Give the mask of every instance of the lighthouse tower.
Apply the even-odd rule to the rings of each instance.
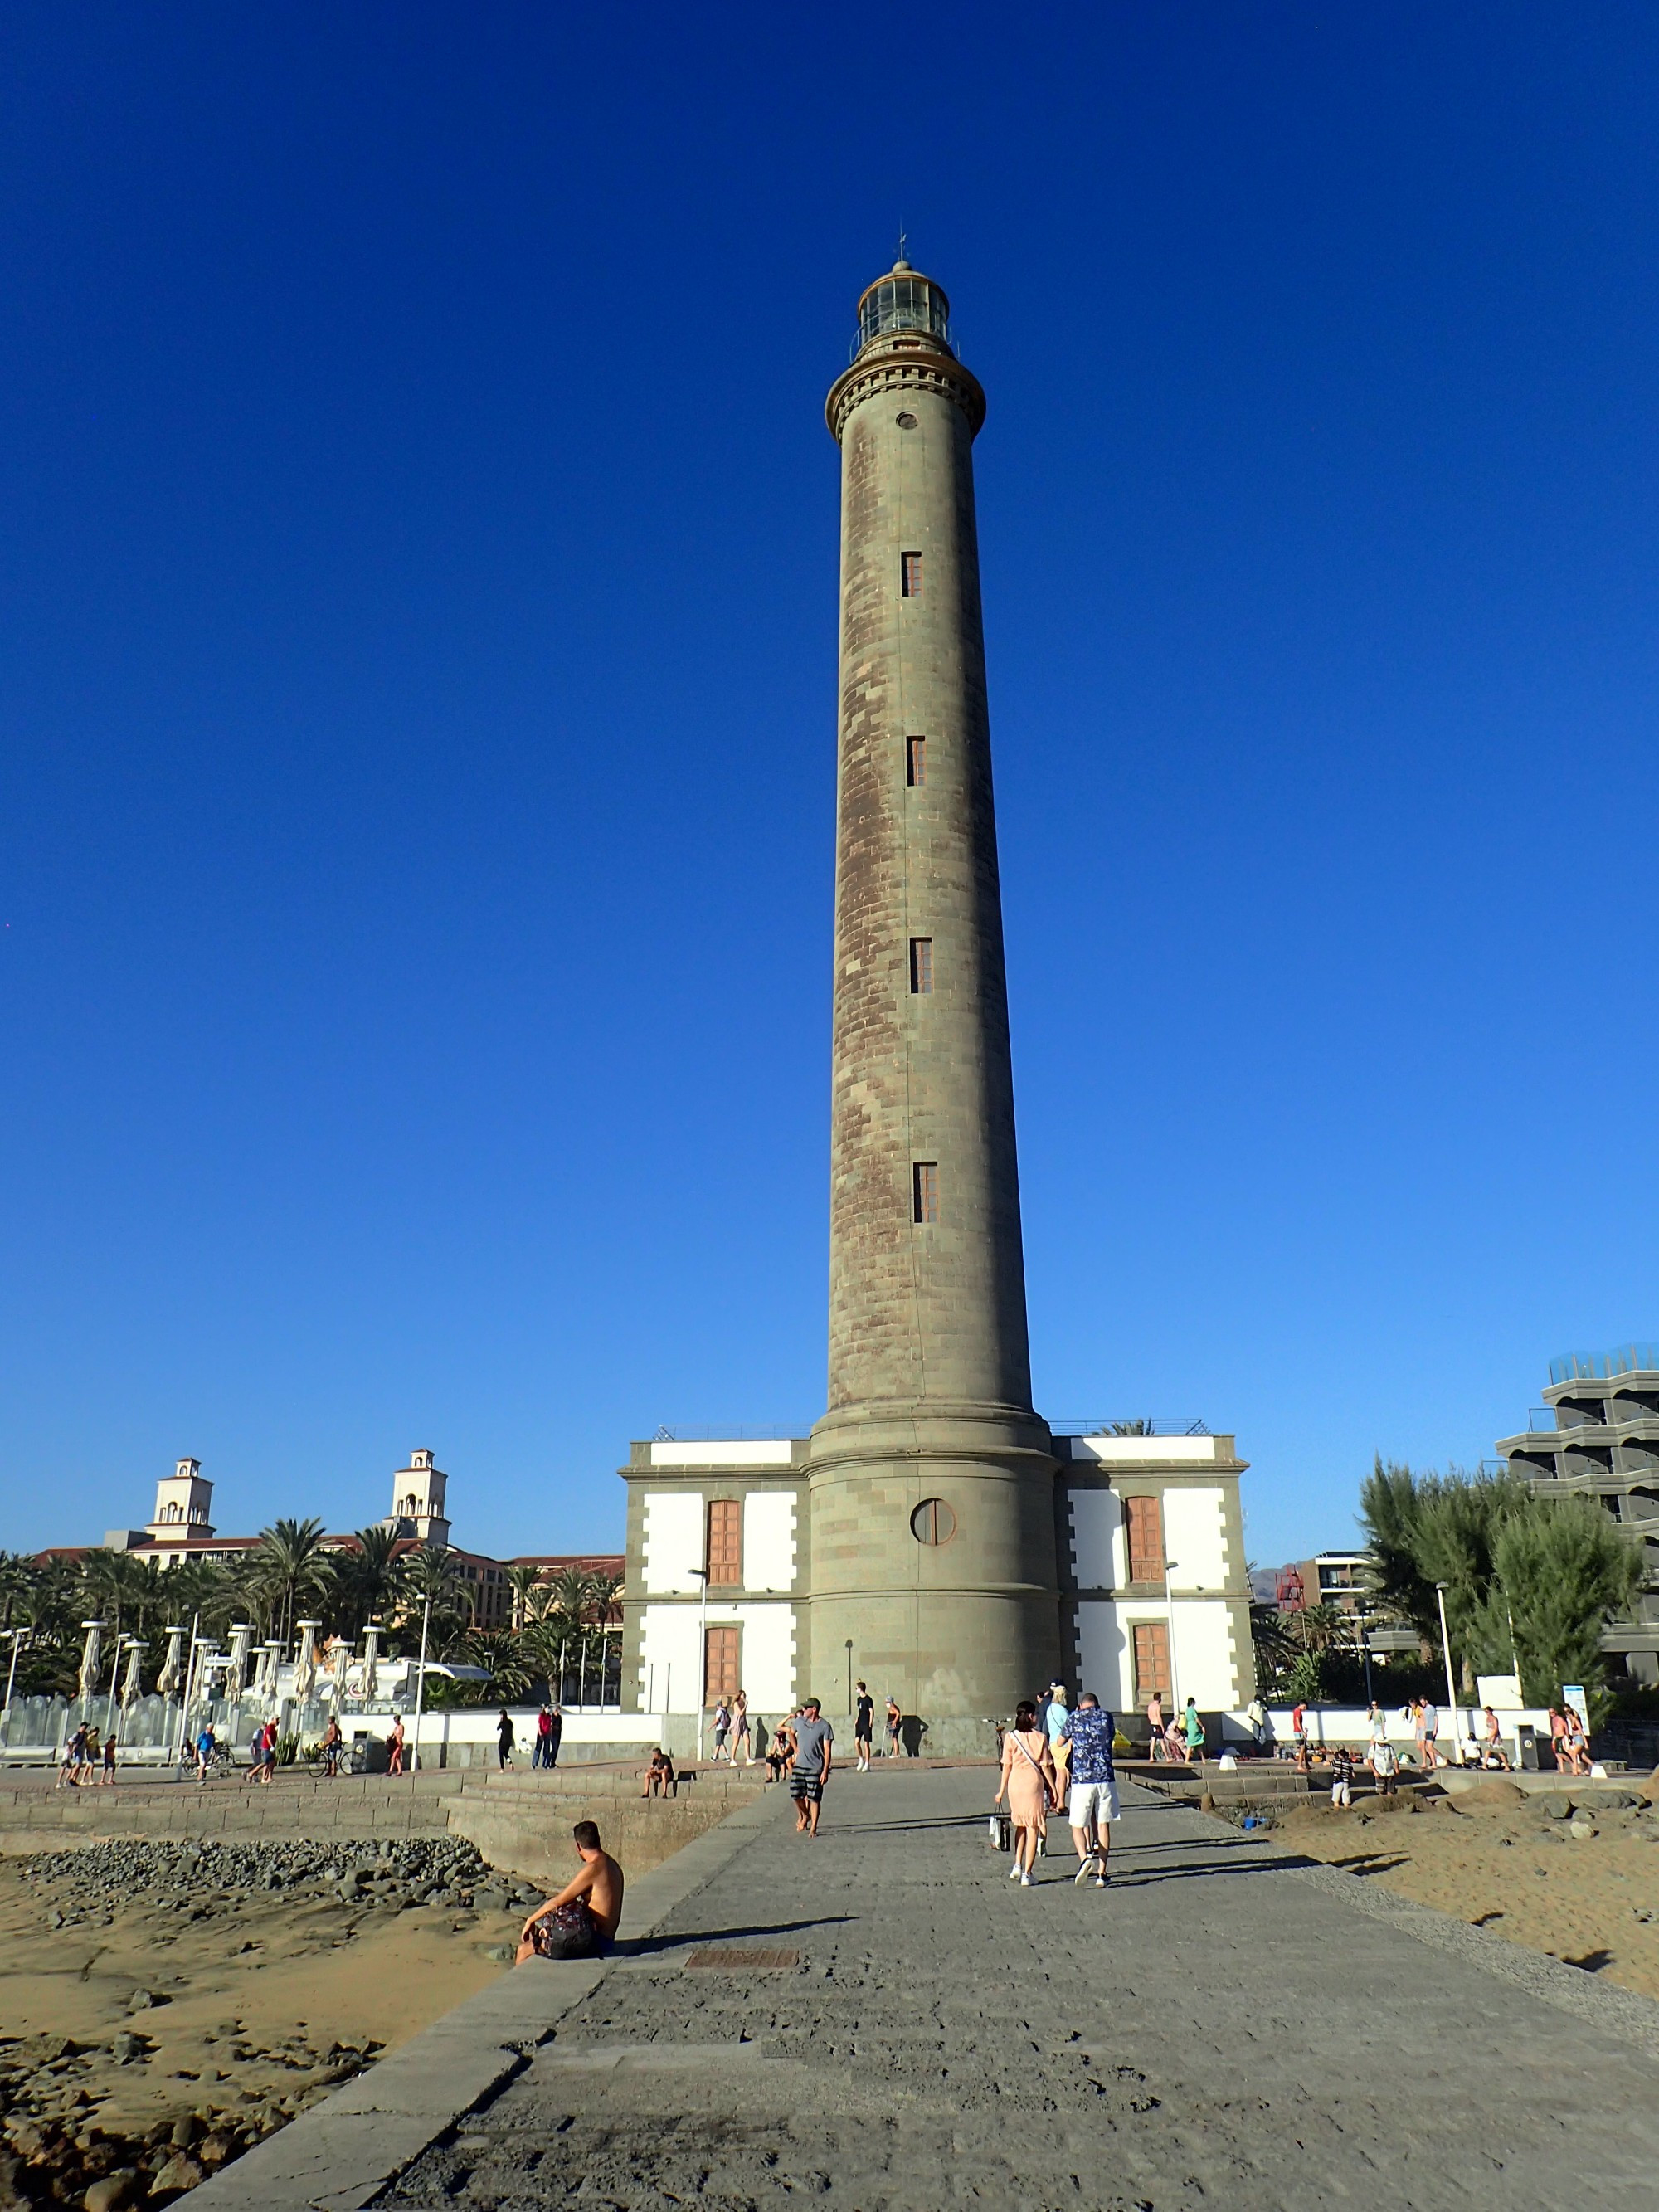
[[[842,453],[840,685],[832,1092],[829,1400],[808,1457],[811,1680],[826,1694],[851,1671],[933,1717],[932,1747],[949,1749],[950,1721],[1001,1714],[1053,1674],[1059,1657],[1054,1455],[1048,1428],[1032,1407],[971,450],[986,414],[982,388],[954,355],[944,291],[902,259],[860,299],[857,352],[829,394],[826,419]]]

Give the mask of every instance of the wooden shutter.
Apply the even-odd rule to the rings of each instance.
[[[708,1509],[708,1566],[709,1587],[737,1587],[742,1584],[741,1545],[741,1502],[738,1500],[711,1500]]]
[[[1127,1540],[1129,1577],[1132,1583],[1163,1583],[1165,1570],[1161,1499],[1155,1496],[1126,1497],[1123,1501]]]
[[[1167,1706],[1171,1696],[1168,1628],[1166,1623],[1135,1623],[1133,1629],[1133,1650],[1134,1698],[1137,1705],[1144,1705],[1156,1691],[1161,1694]]]
[[[704,1705],[711,1708],[721,1697],[730,1700],[739,1688],[740,1630],[738,1626],[710,1626],[706,1632]]]

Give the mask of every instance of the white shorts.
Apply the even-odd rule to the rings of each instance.
[[[1120,1807],[1115,1782],[1073,1782],[1070,1787],[1068,1803],[1068,1823],[1073,1829],[1086,1829],[1092,1820],[1096,1825],[1113,1822],[1120,1819]]]

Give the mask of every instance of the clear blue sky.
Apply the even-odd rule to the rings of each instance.
[[[472,7],[4,9],[0,238],[0,1544],[84,1540],[147,1516],[155,1475],[199,1455],[230,1531],[291,1511],[352,1527],[381,1513],[410,1446],[449,1468],[459,1540],[499,1551],[619,1544],[627,1440],[667,1424],[808,1422],[823,1395],[837,473],[821,402],[902,219],[990,397],[977,456],[1037,1403],[1052,1416],[1193,1413],[1240,1437],[1252,1553],[1265,1562],[1344,1540],[1371,1454],[1473,1462],[1524,1420],[1553,1352],[1656,1334],[1654,896],[1659,15],[1649,5],[1115,5],[1034,13]]]

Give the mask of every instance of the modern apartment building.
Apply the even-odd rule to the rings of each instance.
[[[1603,1353],[1568,1353],[1551,1361],[1541,1407],[1532,1408],[1526,1430],[1496,1442],[1501,1464],[1526,1477],[1540,1493],[1572,1492],[1596,1497],[1632,1543],[1641,1547],[1647,1571],[1644,1589],[1631,1617],[1612,1622],[1601,1640],[1613,1672],[1646,1684],[1659,1683],[1659,1345],[1636,1343]]]

